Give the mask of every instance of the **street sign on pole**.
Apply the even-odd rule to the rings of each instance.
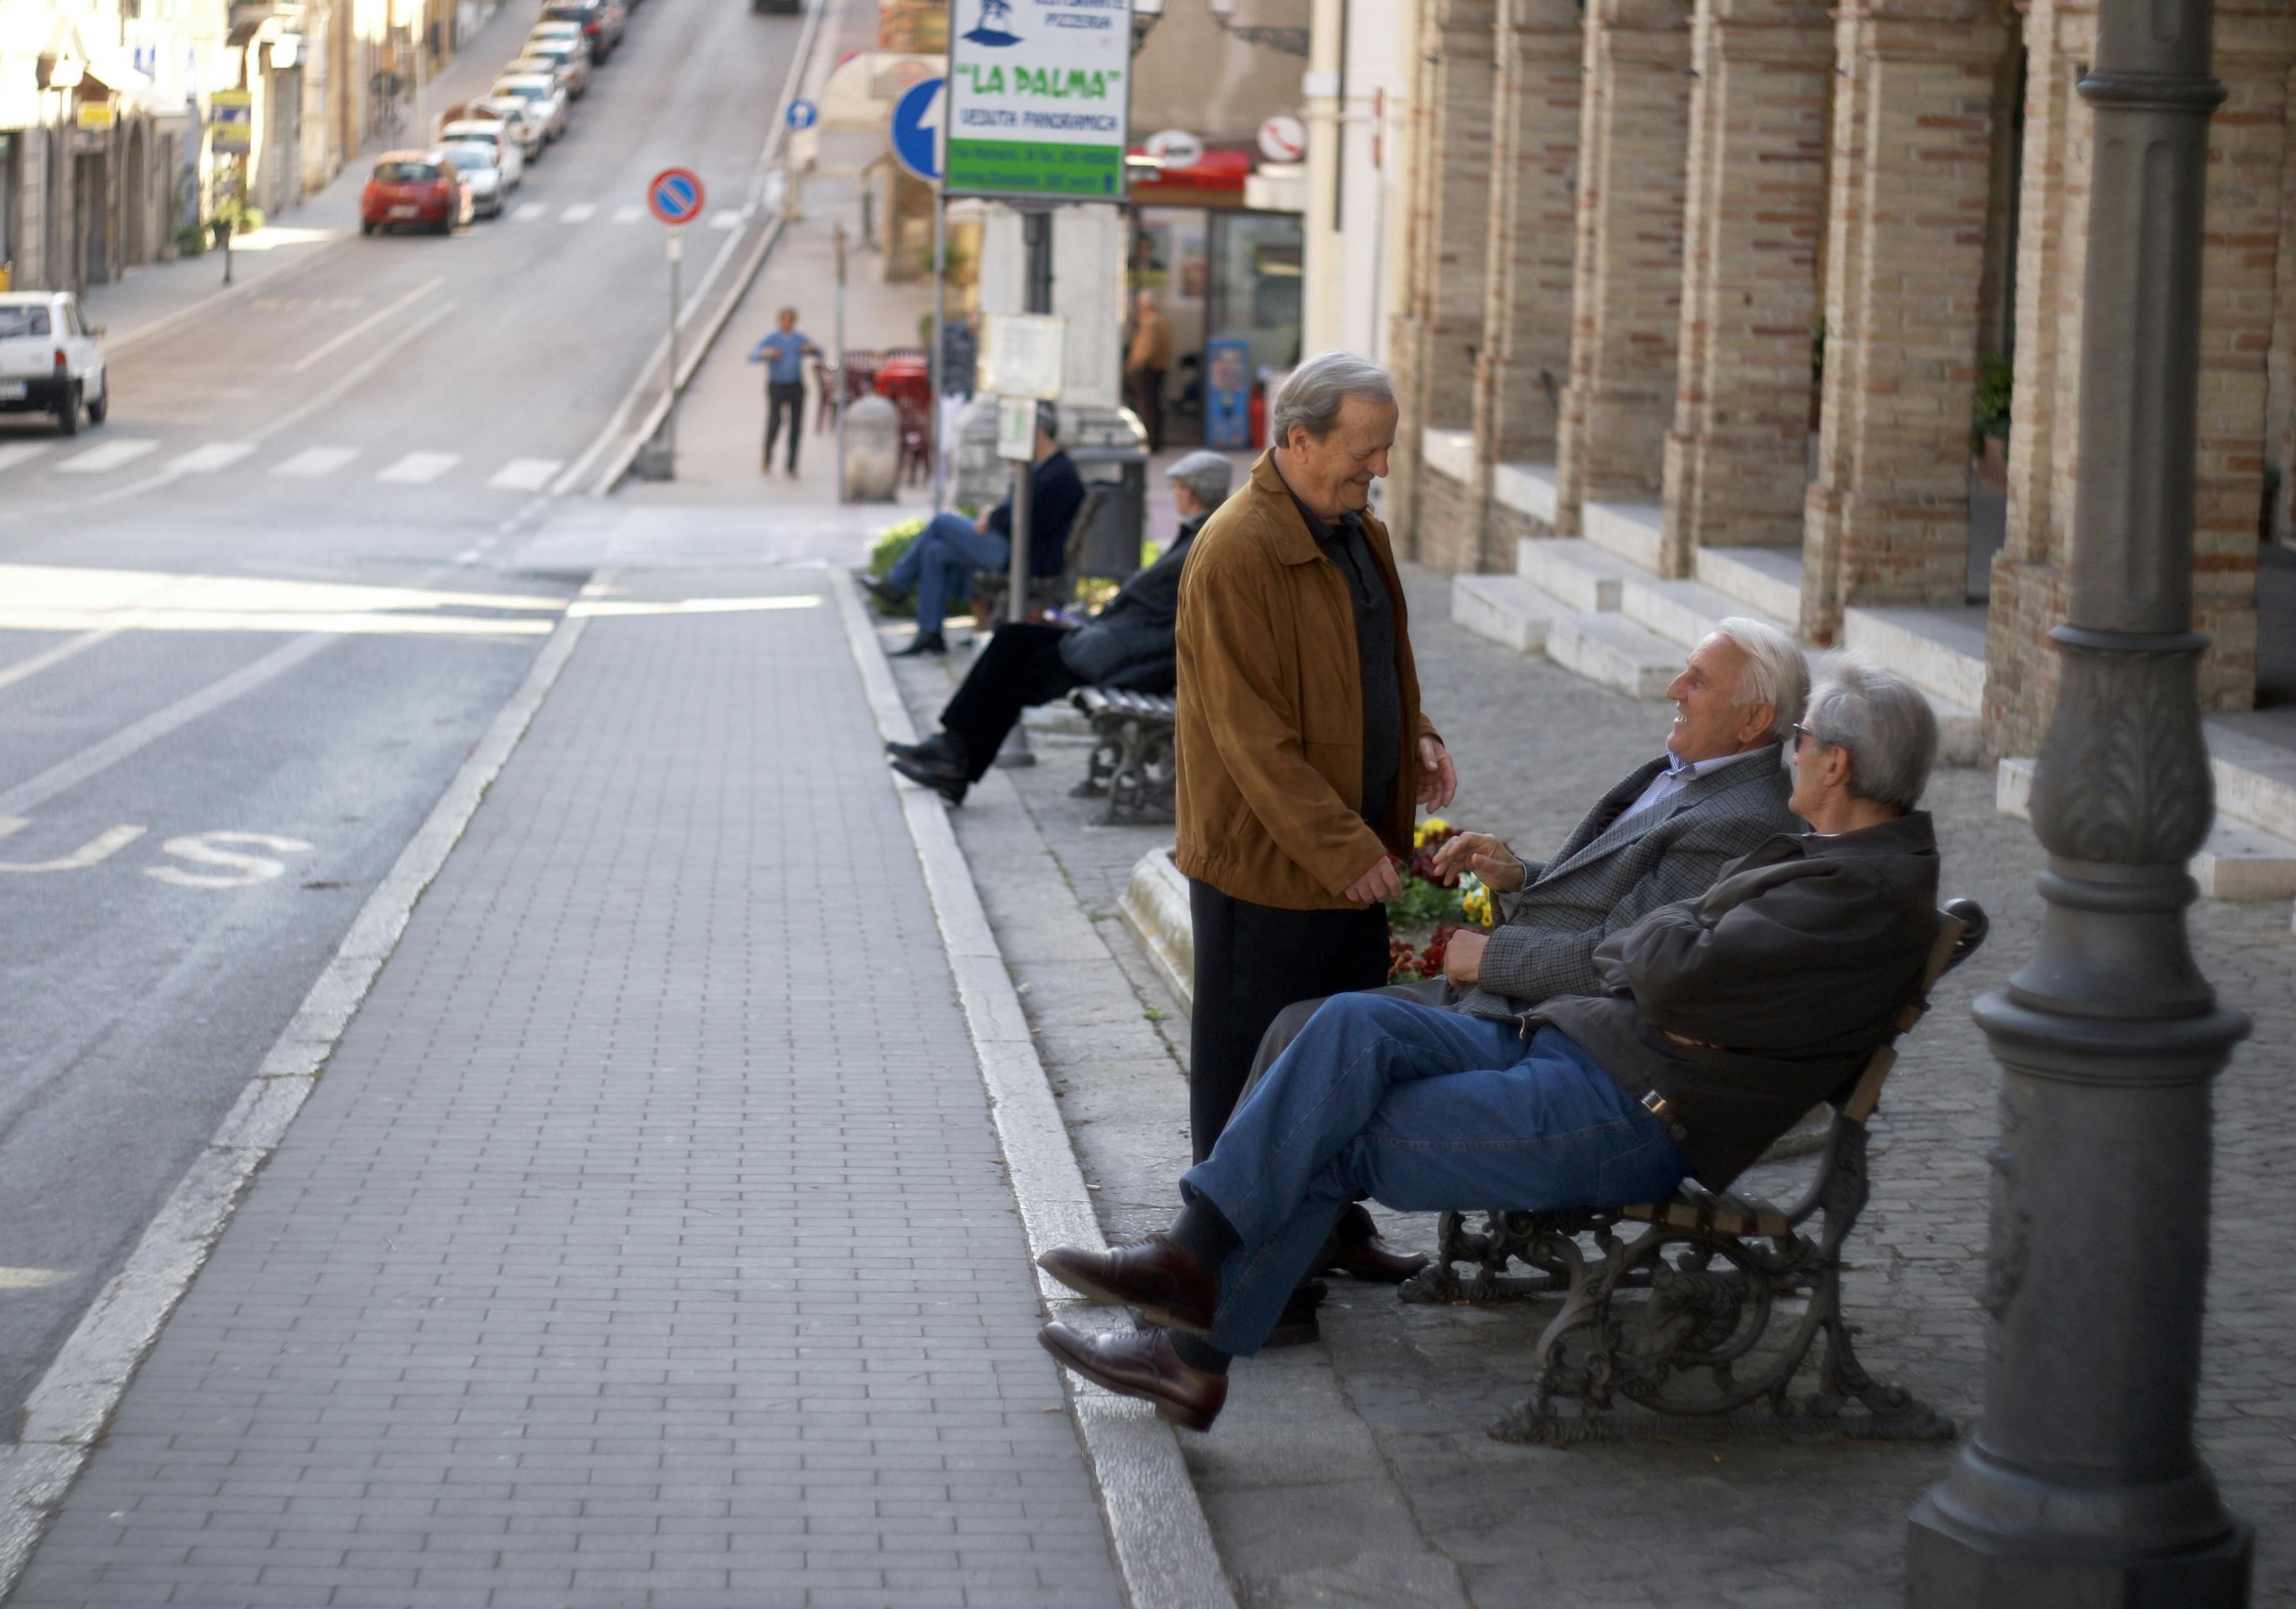
[[[784,120],[791,132],[799,132],[813,127],[818,119],[818,109],[815,102],[802,98],[791,102],[785,111]]]
[[[649,181],[646,191],[648,205],[655,216],[664,224],[674,227],[689,224],[700,216],[705,203],[705,190],[699,176],[681,167],[664,169]]]
[[[953,0],[946,169],[949,193],[1124,200],[1131,35],[1128,0]],[[954,31],[969,16],[972,27]]]
[[[252,149],[251,91],[227,89],[212,92],[209,97],[209,121],[211,151],[217,154],[244,154]]]
[[[1305,159],[1306,134],[1300,118],[1285,114],[1277,114],[1266,119],[1259,128],[1257,143],[1263,155],[1271,162],[1295,163]]]
[[[936,77],[918,81],[901,94],[893,108],[889,127],[891,151],[898,164],[913,176],[929,184],[938,184],[942,177],[942,154],[945,126],[945,78]]]
[[[1144,143],[1145,154],[1157,160],[1164,170],[1185,169],[1194,166],[1202,159],[1204,147],[1201,139],[1190,131],[1169,129],[1152,134]]]

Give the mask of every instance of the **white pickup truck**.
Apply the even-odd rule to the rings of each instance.
[[[0,291],[0,412],[45,412],[54,413],[62,434],[77,435],[83,419],[101,424],[108,413],[109,392],[105,366],[96,339],[102,331],[85,324],[77,298],[68,291]]]

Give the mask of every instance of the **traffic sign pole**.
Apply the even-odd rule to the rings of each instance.
[[[669,273],[669,291],[668,339],[668,365],[665,381],[665,391],[668,404],[664,418],[664,457],[665,478],[674,478],[676,449],[676,376],[678,363],[678,316],[680,306],[680,278],[683,250],[683,227],[675,225],[668,231],[667,253]]]
[[[678,359],[678,323],[681,300],[680,282],[684,227],[698,218],[705,204],[706,193],[700,177],[688,169],[672,167],[659,173],[646,184],[647,203],[655,216],[668,227],[666,245],[669,287],[665,400],[657,478],[674,478]]]

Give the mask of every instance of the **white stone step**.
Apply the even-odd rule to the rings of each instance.
[[[2278,837],[2296,840],[2296,751],[2266,741],[2241,729],[2258,721],[2255,715],[2234,715],[2206,720],[2204,729],[2211,756],[2218,811],[2248,821]]]
[[[1684,666],[1683,649],[1617,614],[1557,609],[1549,622],[1546,643],[1546,657],[1578,674],[1642,699],[1659,699]]]
[[[1982,605],[1955,607],[1858,607],[1844,610],[1843,645],[1901,674],[1929,691],[1960,705],[1980,709],[1984,702],[1986,611]]]
[[[1514,510],[1552,528],[1557,517],[1557,470],[1554,464],[1502,463],[1494,468],[1492,494],[1494,502]]]
[[[1627,617],[1688,649],[1711,635],[1725,617],[1751,618],[1778,627],[1791,638],[1794,629],[1788,621],[1778,619],[1695,580],[1667,580],[1643,575],[1623,587],[1620,609]]]
[[[1555,600],[1521,576],[1463,574],[1453,576],[1452,618],[1456,625],[1526,655],[1541,651],[1546,645],[1549,618],[1555,609]]]
[[[1614,612],[1620,608],[1621,588],[1628,582],[1649,574],[1628,562],[1581,539],[1522,538],[1517,541],[1517,574],[1548,592],[1567,608],[1582,612]]]
[[[1423,462],[1463,485],[1470,485],[1475,480],[1475,453],[1472,430],[1425,427],[1423,431],[1422,451]]]
[[[1587,502],[1580,512],[1583,535],[1593,544],[1636,565],[1647,572],[1655,572],[1660,561],[1662,511],[1657,503]]]
[[[2203,896],[2226,901],[2260,902],[2296,898],[2296,841],[2219,811],[2202,847],[2190,861],[2187,867]],[[2002,813],[2030,821],[2036,761],[2030,756],[2002,757],[1997,774],[1997,809]]]
[[[1801,551],[1799,547],[1700,547],[1693,561],[1696,580],[1762,614],[1781,621],[1797,621],[1800,617]]]

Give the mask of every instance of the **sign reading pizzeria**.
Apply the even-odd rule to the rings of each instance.
[[[1131,34],[1129,0],[951,0],[961,20],[972,23],[950,37],[945,157],[947,193],[1124,200]]]

